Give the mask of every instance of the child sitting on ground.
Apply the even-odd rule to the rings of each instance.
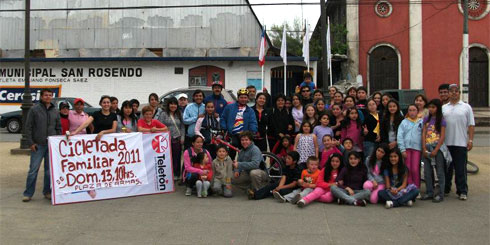
[[[408,173],[409,171],[406,165],[404,164],[402,154],[398,148],[395,148],[390,151],[389,156],[389,160],[390,164],[384,168],[383,173],[385,180],[386,189],[382,190],[378,193],[379,197],[382,201],[386,201],[385,207],[388,209],[393,207],[406,206],[411,207],[416,198],[419,193],[419,191],[415,184],[408,184]]]
[[[361,158],[360,153],[353,151],[348,154],[349,160],[349,164],[339,172],[337,179],[338,184],[335,186],[331,186],[331,191],[334,197],[338,198],[338,203],[340,204],[345,203],[357,206],[366,206],[366,201],[364,200],[370,198],[370,191],[363,188],[363,184],[367,179],[367,171],[365,166],[361,162]]]
[[[297,165],[299,158],[299,153],[295,151],[287,153],[285,164],[286,165],[282,172],[282,176],[279,182],[272,183],[256,191],[249,190],[248,197],[250,199],[260,200],[273,195],[273,193],[277,193],[283,196],[288,194],[292,192],[297,185],[297,182],[300,177],[300,171]]]
[[[208,155],[203,152],[201,152],[192,158],[193,167],[204,171],[207,170],[208,172],[200,175],[198,180],[196,182],[197,197],[201,198],[202,197],[207,197],[208,195],[208,190],[210,186],[210,182],[212,179],[213,175],[212,168],[211,164],[206,164],[209,160],[207,156]]]
[[[213,192],[219,195],[223,195],[225,197],[232,197],[232,192],[231,179],[233,176],[233,162],[228,155],[228,148],[224,145],[218,145],[217,150],[216,157],[212,163],[212,170],[214,174],[213,183],[212,188]]]
[[[299,188],[288,194],[283,197],[278,192],[274,192],[274,196],[279,202],[283,202],[287,201],[295,205],[299,200],[307,195],[313,191],[316,186],[317,181],[320,171],[318,168],[319,162],[318,157],[310,156],[307,160],[306,164],[308,168],[303,170],[300,178],[297,183],[300,188]]]
[[[297,203],[298,207],[303,207],[312,202],[316,200],[322,202],[329,203],[333,201],[334,199],[333,195],[330,190],[330,187],[336,185],[336,179],[340,170],[341,170],[343,166],[342,159],[342,154],[334,153],[329,159],[325,168],[321,170],[319,175],[317,181],[316,187],[313,192],[304,197]]]

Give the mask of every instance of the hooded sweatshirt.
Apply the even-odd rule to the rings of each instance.
[[[405,152],[407,149],[411,149],[421,151],[421,138],[423,126],[423,120],[419,118],[413,120],[407,117],[402,122],[398,128],[397,139],[398,146],[401,152]]]

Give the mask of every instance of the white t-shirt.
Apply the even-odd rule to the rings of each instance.
[[[447,124],[446,128],[445,139],[445,144],[449,146],[454,146],[467,147],[468,137],[468,127],[475,125],[474,115],[472,109],[470,105],[460,100],[459,102],[455,104],[447,103],[442,107],[443,115]]]

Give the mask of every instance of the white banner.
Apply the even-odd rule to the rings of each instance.
[[[95,135],[83,135],[73,136],[68,140],[63,136],[55,136],[49,137],[51,171],[52,201],[53,205],[132,196],[170,192],[174,190],[173,181],[171,154],[171,146],[168,133],[149,134],[131,133],[129,134],[114,134],[104,135],[99,142],[95,140]]]

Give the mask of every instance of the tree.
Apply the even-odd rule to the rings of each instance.
[[[289,54],[296,56],[302,56],[302,41],[304,33],[304,30],[302,30],[302,25],[300,19],[295,18],[293,22],[292,27],[288,22],[284,25],[273,25],[269,31],[269,36],[274,46],[280,48],[281,46],[283,31],[284,26],[286,27],[287,37],[286,36],[287,44],[287,50]]]

